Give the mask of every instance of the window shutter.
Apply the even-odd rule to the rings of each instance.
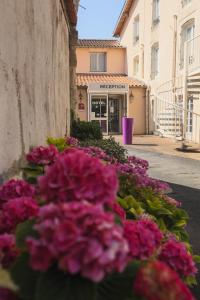
[[[99,60],[99,62],[98,60],[99,66],[98,71],[103,72],[107,71],[106,70],[106,54],[104,53],[99,53],[99,57],[98,55]]]
[[[95,53],[91,53],[90,56],[90,71],[93,72],[97,71],[97,54]]]

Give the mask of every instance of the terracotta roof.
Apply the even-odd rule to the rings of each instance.
[[[118,40],[110,40],[92,39],[79,39],[78,42],[78,47],[83,48],[123,48],[123,47]]]
[[[90,73],[77,73],[77,86],[82,87],[87,87],[89,83],[100,83],[119,84],[129,84],[130,87],[145,87],[145,83],[136,79],[126,76],[128,75],[122,74],[106,74],[102,73],[98,74]]]
[[[127,18],[129,17],[129,13],[132,6],[135,0],[126,0],[121,12],[121,13],[117,22],[116,26],[114,30],[113,36],[117,37],[118,36],[120,35]]]

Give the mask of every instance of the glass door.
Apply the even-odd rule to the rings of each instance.
[[[192,138],[193,130],[193,97],[191,97],[188,99],[187,110],[188,108],[187,119],[187,124],[186,137],[190,139]]]
[[[90,116],[90,120],[99,122],[103,133],[107,133],[108,132],[108,128],[107,123],[108,123],[107,104],[107,96],[92,96],[91,99]]]
[[[109,114],[108,119],[108,131],[109,133],[118,134],[120,133],[120,106],[121,102],[119,98],[109,98],[108,107]]]

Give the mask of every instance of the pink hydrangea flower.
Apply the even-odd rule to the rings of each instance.
[[[0,235],[0,265],[4,268],[6,268],[10,266],[15,260],[18,254],[18,252],[16,248],[15,240],[15,236],[11,234],[5,234],[7,233]]]
[[[58,154],[58,150],[57,149],[54,145],[49,145],[51,146],[45,147],[41,146],[33,148],[26,156],[27,161],[30,163],[38,165],[47,165],[52,164],[55,160]]]
[[[18,300],[19,298],[10,290],[9,289],[0,287],[0,300]]]
[[[163,236],[157,225],[157,224],[150,220],[146,219],[142,219],[142,220],[135,221],[131,221],[129,220],[124,222],[124,226],[125,236],[129,243],[130,249],[130,256],[135,259],[139,259],[144,260],[150,257],[159,246]]]
[[[78,139],[77,139],[73,137],[66,137],[66,143],[71,146],[77,147],[79,144],[79,143]]]
[[[192,255],[188,252],[186,247],[185,244],[174,239],[169,239],[163,246],[160,254],[159,259],[167,264],[173,269],[181,276],[185,276],[185,277],[189,276],[193,276],[197,273],[197,269],[193,260]]]
[[[114,202],[111,206],[111,208],[115,214],[116,213],[121,219],[121,220],[125,220],[126,218],[126,213],[124,209],[116,202]]]
[[[89,147],[81,147],[80,149],[86,153],[91,156],[93,156],[105,161],[113,163],[116,163],[116,158],[110,156],[105,153],[101,148],[91,146]]]
[[[123,236],[123,228],[115,223],[113,214],[104,212],[101,205],[96,206],[92,205],[87,202],[70,202],[72,203],[50,204],[41,208],[39,215],[39,221],[35,228],[38,231],[39,239],[28,238],[27,243],[31,258],[31,265],[33,269],[41,271],[47,270],[53,263],[57,262],[59,268],[72,274],[78,274],[95,282],[99,282],[108,274],[114,271],[122,272],[127,265],[129,249],[127,242]]]
[[[115,170],[111,165],[105,165],[97,158],[89,156],[80,150],[73,148],[60,155],[54,164],[47,169],[45,175],[39,178],[39,187],[41,193],[47,201],[52,202],[81,201],[85,200],[94,203],[110,204],[115,200],[118,187],[118,182]]]
[[[12,199],[11,200],[3,205],[2,210],[0,214],[0,232],[11,232],[15,229],[18,224],[27,220],[33,217],[37,216],[37,215],[39,208],[38,203],[33,199],[29,197],[22,197],[18,198]]]
[[[195,299],[188,288],[180,279],[177,273],[171,269],[165,264],[159,261],[155,261],[140,269],[135,280],[133,288],[135,293],[140,296],[146,300],[195,300]]]
[[[10,200],[11,199],[19,197],[33,197],[35,194],[35,189],[34,187],[23,180],[16,179],[12,179],[3,184],[0,188],[0,207],[6,202]]]
[[[149,165],[148,161],[138,158],[134,156],[129,156],[128,159],[129,164],[134,165],[132,166],[136,166],[142,168],[146,170],[148,170],[149,166]]]
[[[178,201],[166,195],[163,195],[163,198],[167,203],[176,207],[181,207],[182,206],[181,202]]]

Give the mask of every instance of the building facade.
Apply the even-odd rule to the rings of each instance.
[[[199,128],[200,124],[200,102],[199,98],[200,90],[200,36],[200,0],[126,0],[114,32],[114,37],[119,37],[122,45],[127,48],[127,72],[128,76],[134,76],[140,80],[144,80],[150,91],[150,105],[151,127],[152,131],[159,128],[162,133],[168,132],[168,135],[178,135],[191,136],[196,142],[200,142]]]
[[[70,87],[75,80],[74,76],[75,72],[76,63],[74,46],[76,38],[77,7],[79,1],[75,0],[48,0],[44,1],[36,0],[0,0],[0,107],[0,182],[6,178],[15,174],[19,171],[24,156],[29,150],[30,146],[36,146],[45,143],[47,136],[63,136],[70,128],[70,96],[76,91],[70,90]]]
[[[81,120],[96,121],[100,122],[101,127],[104,134],[120,134],[122,131],[122,117],[125,116],[134,117],[135,123],[134,134],[146,134],[146,89],[143,82],[135,79],[131,76],[127,76],[126,72],[127,68],[126,53],[126,48],[122,46],[117,40],[79,40],[77,51],[77,85],[78,89],[77,93],[76,110],[77,117]]]

